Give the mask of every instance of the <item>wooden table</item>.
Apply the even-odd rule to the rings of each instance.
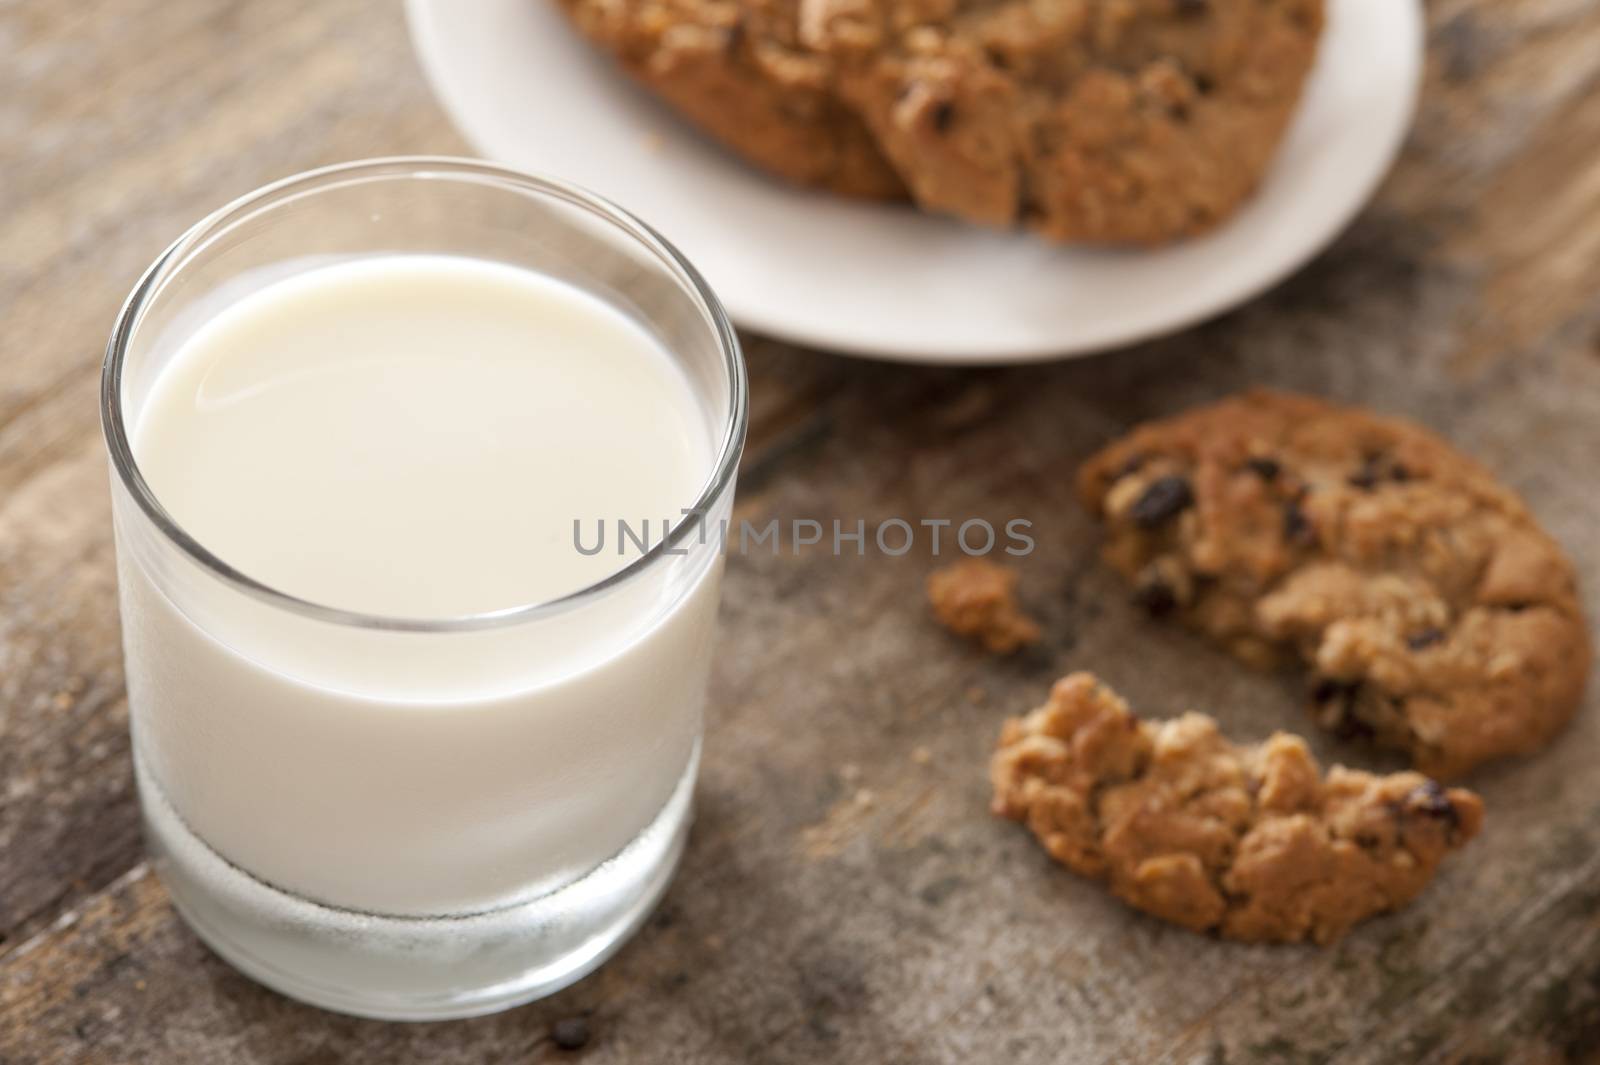
[[[1401,164],[1360,221],[1316,263],[1263,299],[1187,334],[1098,359],[1016,370],[958,372],[871,365],[747,336],[755,403],[739,511],[750,518],[1027,517],[1041,544],[1025,564],[1025,597],[1046,628],[1041,648],[1003,662],[953,643],[927,619],[920,588],[933,557],[837,559],[825,551],[731,559],[696,826],[683,871],[650,925],[600,973],[542,1003],[478,1021],[412,1026],[348,1020],[259,989],[218,961],[177,920],[141,849],[130,771],[96,387],[102,348],[118,303],[162,245],[207,210],[268,180],[331,161],[382,154],[464,151],[419,77],[397,6],[344,0],[232,3],[221,0],[8,0],[0,12],[0,1062],[287,1063],[622,1062],[1560,1062],[1600,1055],[1600,709],[1591,704],[1551,751],[1474,777],[1491,810],[1486,834],[1408,911],[1367,924],[1332,949],[1248,947],[1202,939],[1137,915],[1050,863],[1023,830],[988,817],[985,761],[1003,715],[1030,706],[1064,670],[1090,666],[1151,710],[1212,709],[1241,738],[1306,726],[1294,678],[1250,675],[1185,635],[1141,621],[1094,555],[1095,532],[1067,490],[1075,461],[1128,423],[1257,382],[1288,386],[1409,413],[1453,436],[1515,484],[1577,557],[1593,616],[1600,606],[1600,0],[1435,0],[1429,4],[1431,61],[1421,116]],[[552,1024],[586,1017],[592,1038],[576,1056],[553,1045]],[[1320,755],[1373,765],[1369,753],[1315,737]]]

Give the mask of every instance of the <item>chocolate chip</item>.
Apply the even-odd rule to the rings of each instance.
[[[725,51],[730,55],[738,51],[744,41],[747,34],[747,29],[745,20],[741,17],[726,29],[723,43]]]
[[[1452,830],[1459,825],[1460,815],[1442,786],[1431,779],[1413,789],[1406,797],[1405,806],[1408,811],[1444,821]]]
[[[1369,740],[1375,737],[1376,733],[1372,726],[1354,713],[1350,706],[1345,706],[1338,717],[1327,729],[1335,738],[1343,740]]]
[[[1347,694],[1357,686],[1350,682],[1336,680],[1331,678],[1319,678],[1313,687],[1312,692],[1312,699],[1320,704],[1328,703],[1337,697]]]
[[[1245,467],[1267,482],[1274,481],[1279,475],[1281,471],[1281,466],[1279,462],[1269,457],[1261,456],[1254,456],[1246,460]]]
[[[1130,512],[1134,522],[1143,528],[1152,529],[1162,525],[1193,504],[1194,498],[1192,489],[1187,479],[1180,476],[1166,476],[1153,481],[1133,505]]]
[[[1206,14],[1210,7],[1209,0],[1174,0],[1175,9],[1181,15],[1191,17]]]
[[[1153,617],[1160,617],[1168,614],[1178,606],[1177,596],[1173,588],[1158,577],[1142,580],[1136,585],[1133,595],[1133,602]]]
[[[567,1018],[555,1022],[551,1029],[551,1039],[559,1049],[572,1051],[579,1050],[587,1045],[591,1037],[590,1027],[586,1018],[580,1016]]]
[[[931,116],[932,123],[935,130],[940,133],[944,133],[948,131],[954,120],[954,105],[949,101],[941,101],[934,105]]]
[[[1409,468],[1397,461],[1388,460],[1381,454],[1369,454],[1364,458],[1361,466],[1347,477],[1347,483],[1363,490],[1371,490],[1384,480],[1402,484],[1412,479],[1412,473]]]
[[[1312,688],[1312,698],[1319,708],[1315,715],[1318,724],[1341,740],[1373,738],[1375,731],[1371,725],[1358,716],[1356,709],[1361,690],[1360,682],[1343,681],[1331,678],[1320,678]]]
[[[1215,84],[1211,77],[1201,72],[1197,72],[1193,74],[1193,83],[1197,92],[1202,95],[1210,95],[1215,89]]]
[[[1406,642],[1409,650],[1418,651],[1445,640],[1445,632],[1435,627],[1428,627],[1408,635]]]
[[[1296,501],[1290,500],[1283,503],[1283,534],[1286,541],[1291,544],[1309,546],[1315,543],[1317,538],[1315,529],[1308,516]]]

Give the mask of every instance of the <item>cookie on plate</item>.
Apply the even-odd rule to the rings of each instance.
[[[711,135],[756,165],[788,180],[859,198],[903,198],[905,189],[856,114],[832,95],[832,62],[799,46],[797,0],[558,0],[580,31],[614,55],[622,67]]]
[[[1087,461],[1078,474],[1081,499],[1107,523],[1106,559],[1134,584],[1134,599],[1154,615],[1172,614],[1250,663],[1263,666],[1298,658],[1311,669],[1312,712],[1321,727],[1405,751],[1422,772],[1451,778],[1490,758],[1529,752],[1548,742],[1578,707],[1592,658],[1572,565],[1515,494],[1439,437],[1411,423],[1296,395],[1255,391],[1138,428]]]
[[[1124,701],[1085,672],[1058,680],[1044,706],[1005,725],[991,766],[995,813],[1025,823],[1053,857],[1080,874],[1103,880],[1129,905],[1190,929],[1250,941],[1331,943],[1360,920],[1403,906],[1428,886],[1444,856],[1475,836],[1482,822],[1482,802],[1469,791],[1445,788],[1414,771],[1381,776],[1334,766],[1324,777],[1301,739],[1280,733],[1257,745],[1236,745],[1220,734],[1212,718],[1192,712],[1166,722],[1139,721]]]
[[[1057,242],[1156,243],[1203,233],[1229,217],[1255,190],[1283,137],[1315,58],[1323,21],[1323,0],[1084,0],[1046,5],[1028,0],[973,0],[958,4],[921,0],[799,0],[799,41],[831,61],[838,96],[857,110],[921,207],[992,226],[1024,225]]]

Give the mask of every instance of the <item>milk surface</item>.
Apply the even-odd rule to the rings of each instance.
[[[695,501],[714,464],[706,418],[682,374],[642,329],[595,299],[548,279],[502,265],[438,257],[397,256],[318,268],[263,288],[226,308],[182,342],[130,419],[135,460],[157,499],[190,535],[234,569],[275,589],[322,605],[397,618],[454,618],[551,600],[603,579],[637,556],[577,551],[572,521],[606,521],[674,518]],[[270,884],[340,908],[400,915],[454,914],[502,906],[574,880],[617,852],[650,823],[689,767],[697,740],[721,565],[713,550],[681,560],[574,609],[533,623],[462,633],[387,632],[312,620],[238,592],[139,531],[118,505],[119,562],[135,745],[151,776],[187,826],[227,861]]]
[[[591,545],[597,521],[661,522],[693,503],[711,467],[710,443],[688,383],[642,329],[595,299],[560,283],[509,266],[445,257],[401,256],[321,268],[270,286],[227,309],[195,333],[157,379],[133,430],[134,455],[155,496],[192,536],[242,573],[299,598],[365,613],[428,619],[480,613],[551,599],[602,579],[624,562],[612,550],[586,556],[573,548],[573,521],[582,519]]]

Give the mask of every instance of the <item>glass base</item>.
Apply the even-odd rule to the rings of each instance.
[[[620,852],[572,884],[529,901],[470,915],[413,918],[367,914],[313,902],[264,883],[226,861],[186,827],[136,754],[135,763],[147,838],[157,869],[180,914],[203,941],[238,970],[280,993],[325,1009],[368,1018],[418,1021],[467,1017],[496,1012],[554,993],[599,967],[642,924],[668,885],[684,850],[699,755],[698,745],[684,774],[657,819]]]

